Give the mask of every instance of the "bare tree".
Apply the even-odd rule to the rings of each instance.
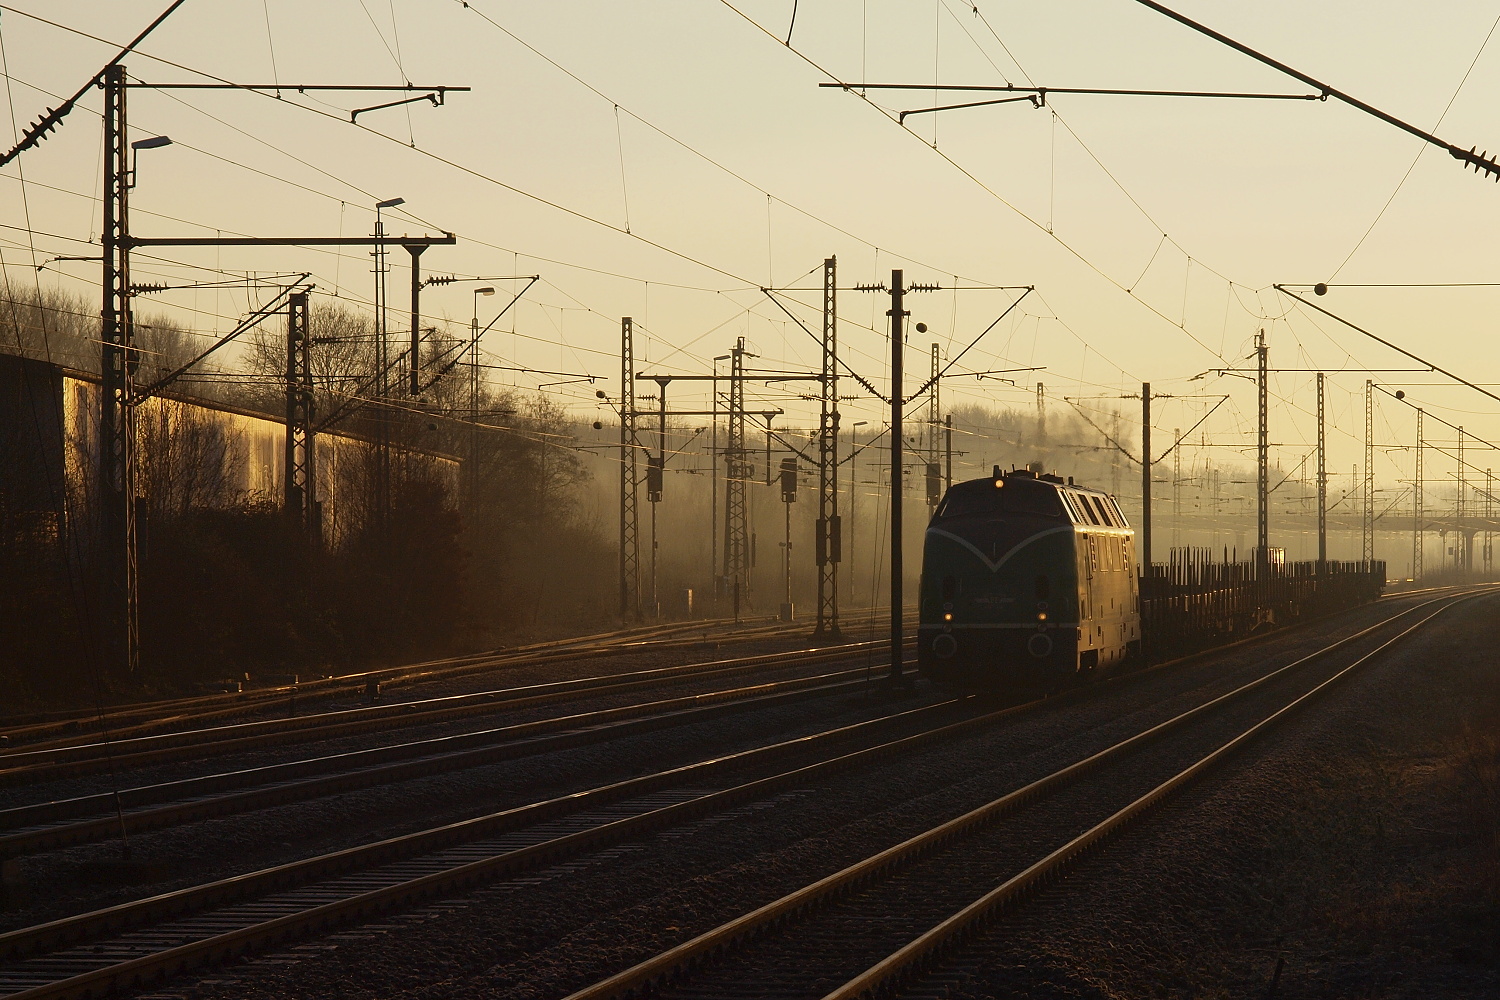
[[[226,509],[245,501],[236,473],[246,462],[246,446],[240,435],[210,411],[168,399],[154,399],[138,409],[140,487],[145,498],[145,514],[156,523],[169,523],[201,509]]]

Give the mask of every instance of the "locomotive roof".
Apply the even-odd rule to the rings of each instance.
[[[1046,517],[1109,528],[1129,529],[1129,523],[1112,496],[1105,491],[1066,481],[1060,476],[1022,469],[1002,474],[997,466],[993,476],[956,483],[948,490],[934,515],[936,519],[1000,513]]]
[[[1058,488],[1063,488],[1106,497],[1112,495],[1104,490],[1074,482],[1072,477],[1063,477],[1055,473],[1036,472],[1029,469],[1014,469],[1004,473],[997,465],[992,476],[967,481],[955,485],[964,485],[969,482],[991,484],[997,479],[1012,480],[1028,480],[1050,484]]]

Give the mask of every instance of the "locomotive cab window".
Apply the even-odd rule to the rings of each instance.
[[[950,488],[935,514],[937,520],[968,516],[1027,515],[1063,519],[1066,515],[1056,489],[1050,484],[1021,479],[987,479],[958,484]]]
[[[1008,481],[1005,489],[995,491],[1002,494],[1006,512],[1010,514],[1029,514],[1048,517],[1063,517],[1064,513],[1059,499],[1057,490],[1048,484],[1027,480]]]

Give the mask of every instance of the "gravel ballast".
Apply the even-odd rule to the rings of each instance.
[[[198,980],[174,984],[171,994],[199,996],[560,996],[591,978],[616,970],[653,949],[668,946],[995,795],[1196,701],[1191,689],[1218,690],[1240,682],[1275,650],[1280,661],[1318,645],[1333,631],[1348,632],[1393,610],[1389,605],[1357,612],[1215,658],[1212,663],[1142,677],[1109,692],[1027,715],[1007,725],[875,771],[858,772],[674,832],[431,907],[343,933]]]
[[[1500,821],[1500,686],[1496,685],[1495,650],[1500,647],[1500,598],[1487,597],[1461,605],[1327,695],[1320,705],[1233,760],[1222,770],[1076,868],[1066,882],[995,926],[980,943],[905,995],[1071,997],[1493,998],[1500,995]],[[953,971],[964,973],[940,994],[926,988]]]

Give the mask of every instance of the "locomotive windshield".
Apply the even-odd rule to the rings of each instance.
[[[1065,516],[1057,491],[1051,484],[1028,479],[1007,478],[1001,480],[985,479],[956,484],[950,489],[935,515],[937,519],[971,516],[1024,515],[1057,518]]]

